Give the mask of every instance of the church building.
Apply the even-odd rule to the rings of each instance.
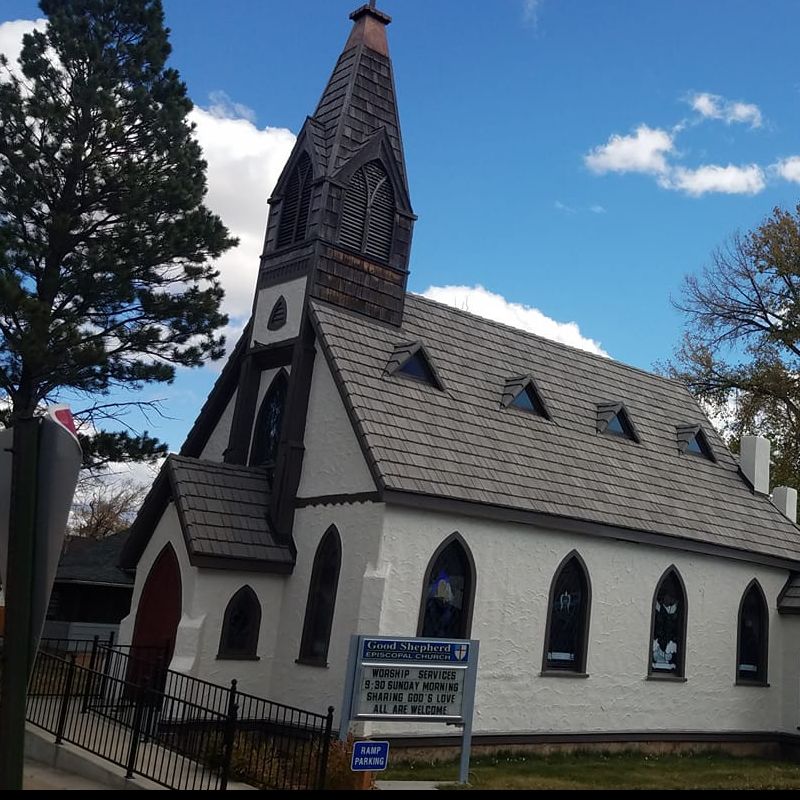
[[[122,567],[137,570],[131,613],[121,624],[120,641],[169,647],[172,669],[219,683],[237,679],[242,690],[316,711],[341,704],[351,634],[469,638],[480,641],[474,732],[475,744],[583,741],[789,742],[800,726],[800,551],[794,489],[769,489],[769,442],[745,437],[740,457],[733,456],[686,388],[674,381],[407,293],[414,222],[386,31],[391,19],[371,3],[352,13],[352,30],[315,111],[305,122],[272,197],[250,321],[178,454],[169,457],[147,496],[122,555]],[[373,723],[369,729],[413,743],[456,740],[452,727]]]

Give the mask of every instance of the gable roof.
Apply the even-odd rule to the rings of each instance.
[[[712,546],[749,558],[752,554],[778,560],[800,561],[800,532],[764,497],[754,495],[739,473],[738,465],[685,387],[674,381],[409,294],[400,330],[315,300],[310,307],[321,342],[381,492],[403,493],[545,515],[554,518],[682,539],[690,549]],[[423,340],[442,377],[445,390],[434,394],[410,381],[387,380],[384,371],[398,344]],[[531,426],[523,415],[504,414],[498,403],[509,376],[535,374],[553,420],[547,425]],[[622,448],[616,438],[597,434],[597,406],[611,398],[622,404],[636,421],[640,442]],[[719,461],[683,457],[676,447],[676,425],[702,425]]]
[[[136,564],[169,500],[174,500],[191,563],[195,566],[249,569],[260,571],[287,572],[293,567],[295,554],[289,546],[281,544],[275,539],[268,521],[270,495],[266,468],[213,462],[173,455],[169,455],[131,529],[131,538],[121,558],[124,565]]]
[[[55,581],[59,583],[71,583],[94,584],[112,586],[133,587],[134,576],[118,567],[121,552],[128,538],[128,530],[98,539],[78,537],[69,537],[65,542],[56,575]]]

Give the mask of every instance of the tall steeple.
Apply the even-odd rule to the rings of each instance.
[[[330,302],[395,325],[401,325],[414,217],[410,203],[392,68],[386,30],[392,18],[376,8],[373,1],[350,14],[354,24],[344,48],[313,115],[303,125],[292,154],[270,200],[271,207],[263,251],[259,288],[307,274],[306,295]]]

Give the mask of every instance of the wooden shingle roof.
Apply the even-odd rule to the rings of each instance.
[[[322,344],[380,490],[542,515],[546,517],[680,539],[691,550],[711,546],[768,563],[800,562],[800,531],[763,496],[754,494],[739,472],[738,464],[686,388],[674,381],[416,296],[407,295],[402,328],[398,329],[314,300],[312,313]],[[442,390],[385,373],[398,345],[422,342],[446,389]],[[532,375],[553,419],[512,413],[499,403],[510,375]],[[599,403],[623,405],[641,441],[603,435],[597,429]],[[701,426],[718,459],[716,463],[681,453],[676,446],[676,426]]]

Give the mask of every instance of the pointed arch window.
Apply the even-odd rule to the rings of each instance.
[[[737,683],[746,684],[767,685],[768,635],[768,608],[763,591],[757,580],[753,579],[743,595],[739,609],[737,655]]]
[[[442,543],[433,556],[426,572],[418,629],[419,637],[457,639],[468,639],[470,634],[475,581],[474,563],[465,542],[455,534]]]
[[[683,678],[685,674],[685,653],[687,610],[685,587],[676,567],[670,567],[660,579],[653,598],[649,668],[649,676],[666,676],[676,678]]]
[[[298,160],[289,180],[281,205],[281,212],[277,240],[277,247],[282,248],[305,240],[311,199],[311,194],[313,175],[311,160],[307,153],[303,152]]]
[[[219,646],[218,659],[256,659],[261,619],[261,606],[255,593],[250,586],[242,586],[233,596],[226,607]]]
[[[331,526],[324,535],[317,549],[313,565],[307,602],[299,657],[298,662],[322,666],[326,666],[333,620],[341,562],[341,542],[336,526]]]
[[[380,161],[371,161],[354,173],[344,195],[339,235],[339,243],[379,260],[388,261],[390,257],[394,231],[396,205],[393,188],[389,177]]]
[[[281,370],[274,378],[261,404],[256,420],[249,462],[250,466],[272,466],[275,462],[283,421],[288,383],[285,371]]]
[[[556,572],[550,590],[543,668],[543,672],[553,671],[585,674],[591,600],[591,588],[587,570],[583,561],[576,552],[566,557]]]

